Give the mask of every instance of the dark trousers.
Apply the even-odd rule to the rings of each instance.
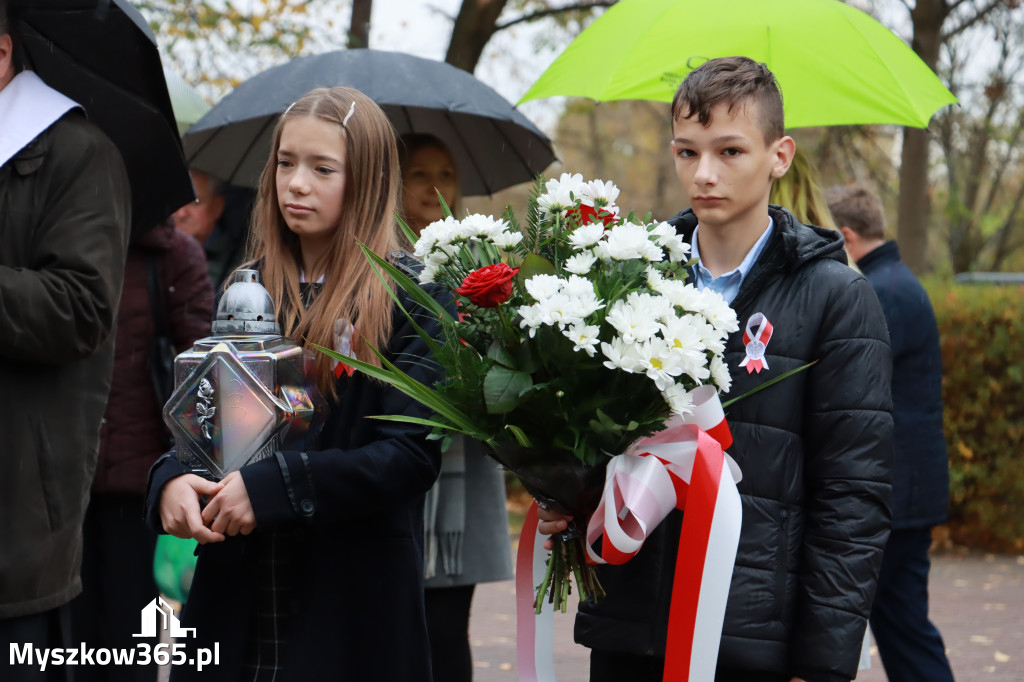
[[[433,678],[434,682],[471,682],[473,677],[472,660],[469,639],[469,624],[470,610],[475,584],[460,587],[430,588],[425,590],[425,602],[428,634],[430,643]]]
[[[83,530],[82,594],[71,602],[72,628],[75,643],[97,648],[136,648],[140,643],[159,644],[159,639],[137,638],[131,635],[141,632],[141,611],[159,594],[153,576],[153,559],[156,537],[143,521],[144,498],[139,495],[93,495],[86,513]],[[80,666],[75,673],[76,682],[156,682],[158,668],[151,664],[146,666]]]
[[[70,607],[66,604],[55,609],[41,613],[6,619],[0,619],[0,645],[3,649],[0,659],[0,680],[7,682],[71,682],[73,667],[62,665],[47,665],[45,671],[40,671],[33,652],[33,662],[29,664],[11,664],[11,644],[18,644],[18,652],[24,652],[25,645],[31,644],[34,649],[70,648],[71,644]]]
[[[663,682],[665,659],[659,657],[592,650],[590,661],[590,682]],[[715,682],[789,682],[791,676],[753,671],[741,671],[719,668],[716,673]]]
[[[885,550],[875,599],[870,619],[871,628],[889,682],[952,682],[953,677],[940,633],[928,618],[928,578],[930,563],[928,553],[931,543],[931,528],[893,530]]]

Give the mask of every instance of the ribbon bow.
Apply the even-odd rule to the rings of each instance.
[[[603,496],[587,527],[588,557],[595,563],[623,564],[637,554],[647,537],[675,507],[684,511],[675,571],[666,650],[665,679],[713,682],[721,631],[741,525],[741,506],[736,484],[742,476],[737,465],[723,450],[733,443],[715,387],[707,386],[694,390],[694,413],[684,418],[674,417],[663,431],[639,441],[609,462]],[[541,642],[541,633],[549,632],[550,609],[540,614],[537,625],[524,625],[533,619],[532,600],[533,573],[544,565],[536,559],[536,507],[532,507],[521,537],[517,575],[520,680],[555,680],[549,642]],[[600,554],[592,548],[602,538]],[[533,642],[533,652],[524,650]]]
[[[765,355],[766,349],[773,332],[773,327],[764,314],[759,312],[749,318],[744,331],[743,340],[745,346],[746,356],[739,366],[746,367],[748,373],[759,373],[763,369],[770,369]]]

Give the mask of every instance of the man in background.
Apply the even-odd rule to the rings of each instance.
[[[885,218],[879,196],[861,185],[831,187],[825,195],[836,224],[846,239],[846,249],[876,291],[887,321],[893,356],[892,391],[895,444],[892,491],[892,532],[885,551],[870,623],[887,677],[898,682],[952,682],[953,678],[940,633],[928,619],[928,577],[932,527],[947,521],[949,480],[948,459],[943,433],[941,384],[942,373],[939,337],[933,308],[923,287],[900,259],[897,243],[885,240]]]
[[[173,215],[175,227],[191,236],[202,245],[207,261],[209,279],[215,291],[219,291],[225,279],[241,262],[244,257],[248,217],[248,210],[244,210],[244,215],[236,215],[239,211],[231,211],[228,205],[227,188],[221,180],[201,170],[189,169],[196,195],[196,200],[179,208]],[[243,224],[241,229],[229,229],[239,223]]]

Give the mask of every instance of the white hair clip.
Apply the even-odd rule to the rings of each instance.
[[[295,105],[297,102],[297,100],[291,103],[287,108],[284,113],[283,116],[287,116],[290,111]]]
[[[354,113],[355,102],[354,100],[351,104],[350,108],[342,123],[343,127],[347,127],[347,125]]]

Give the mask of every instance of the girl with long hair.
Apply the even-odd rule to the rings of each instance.
[[[202,545],[183,621],[197,630],[186,646],[219,649],[218,679],[257,682],[264,680],[429,680],[430,668],[423,602],[423,496],[437,478],[440,462],[437,441],[427,441],[427,427],[369,419],[371,415],[402,414],[429,417],[429,412],[395,389],[319,355],[316,382],[331,405],[317,451],[281,453],[250,464],[214,483],[190,473],[171,453],[160,460],[151,472],[147,516],[154,528],[181,537],[195,537]],[[249,253],[274,301],[282,333],[302,343],[333,347],[379,365],[371,345],[416,378],[429,384],[437,379],[425,346],[361,253],[359,242],[386,258],[401,247],[394,216],[399,188],[399,166],[393,131],[385,115],[369,98],[350,88],[315,89],[295,102],[281,117],[274,132],[272,152],[261,177]],[[175,681],[198,675],[192,666],[176,666]],[[431,334],[440,332],[426,315],[418,315],[418,323]],[[403,306],[417,316],[413,302],[403,298]]]

